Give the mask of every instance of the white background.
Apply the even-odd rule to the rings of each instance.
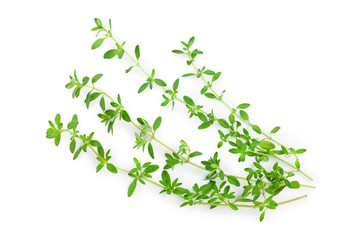
[[[335,238],[358,239],[358,216],[359,128],[360,3],[356,1],[186,1],[137,1],[8,1],[1,3],[0,12],[1,27],[0,50],[1,67],[0,122],[1,131],[0,204],[0,239],[18,239],[140,239],[145,237],[153,239],[214,239],[239,238],[296,239]],[[108,135],[96,116],[99,110],[96,103],[87,111],[82,99],[71,99],[71,92],[63,87],[75,68],[80,76],[105,73],[98,86],[113,95],[120,93],[124,103],[133,117],[140,116],[152,121],[160,114],[164,119],[157,136],[175,149],[182,138],[207,157],[214,152],[218,137],[214,127],[201,131],[196,130],[199,120],[186,118],[186,108],[178,103],[174,110],[159,107],[162,99],[160,88],[137,95],[137,89],[146,79],[138,69],[127,75],[123,71],[130,65],[128,60],[104,60],[101,55],[113,46],[109,41],[96,51],[89,49],[96,36],[89,30],[94,26],[93,17],[100,17],[106,25],[108,17],[112,19],[114,35],[121,40],[126,40],[131,53],[136,45],[140,44],[142,65],[149,71],[156,67],[158,77],[170,83],[183,74],[192,70],[186,66],[184,58],[171,53],[172,49],[179,48],[179,41],[196,36],[195,46],[205,52],[198,63],[223,73],[221,78],[215,85],[216,91],[227,90],[225,98],[231,106],[250,101],[249,115],[252,120],[268,131],[277,125],[282,127],[277,136],[279,140],[296,148],[308,148],[302,159],[302,168],[315,178],[313,184],[300,177],[300,182],[317,185],[317,190],[305,189],[288,192],[287,198],[308,194],[305,199],[279,207],[276,211],[269,212],[262,224],[258,220],[258,212],[250,209],[231,210],[218,208],[212,211],[202,206],[179,208],[181,201],[174,196],[158,195],[159,188],[151,185],[139,186],[132,198],[127,198],[126,191],[131,179],[123,173],[115,175],[105,171],[95,174],[96,161],[90,153],[74,161],[68,149],[69,139],[63,138],[59,148],[45,137],[48,120],[53,120],[56,113],[61,113],[66,124],[74,113],[78,114],[82,132],[96,131],[95,137],[112,149],[114,163],[125,168],[132,167],[131,159],[135,156],[144,162],[150,160],[147,155],[132,149],[134,128],[124,123],[116,125],[114,136]],[[197,103],[206,105],[205,110],[215,109],[216,115],[225,117],[228,112],[220,105],[199,96],[200,80],[188,78],[180,81],[180,95],[192,95]],[[174,174],[182,177],[183,182],[200,181],[204,173],[189,166],[182,166]],[[222,152],[223,167],[234,173],[243,168],[227,152]],[[154,143],[157,159],[153,161],[162,165],[165,150]]]

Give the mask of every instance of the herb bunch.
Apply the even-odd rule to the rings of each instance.
[[[134,149],[139,149],[147,151],[151,160],[144,163],[133,157],[134,168],[127,170],[117,166],[111,161],[110,149],[106,150],[99,140],[94,140],[94,132],[88,135],[79,133],[77,129],[79,122],[75,113],[65,129],[61,119],[60,114],[56,114],[54,122],[50,121],[46,134],[47,138],[54,139],[55,145],[59,145],[62,135],[66,133],[70,135],[70,143],[69,148],[74,160],[82,153],[90,149],[98,162],[96,172],[100,171],[105,167],[111,173],[125,172],[133,179],[128,189],[128,197],[132,196],[139,183],[143,184],[150,183],[160,187],[160,193],[173,194],[184,200],[181,206],[208,205],[211,209],[221,206],[229,207],[235,211],[242,207],[259,209],[261,222],[264,218],[266,211],[276,209],[279,205],[288,203],[306,197],[306,195],[294,198],[281,202],[276,201],[276,197],[285,189],[316,188],[312,186],[301,183],[293,178],[299,175],[312,180],[300,167],[300,161],[299,156],[307,150],[288,147],[273,138],[274,134],[279,131],[280,127],[276,126],[268,134],[251,121],[246,109],[251,105],[247,103],[242,103],[235,107],[230,107],[224,100],[225,89],[220,94],[214,90],[214,83],[221,78],[221,73],[204,67],[197,67],[195,63],[196,57],[204,52],[193,48],[195,38],[191,37],[187,42],[181,41],[182,49],[173,50],[173,53],[183,55],[186,59],[186,64],[192,68],[192,72],[185,73],[181,77],[194,77],[203,81],[204,85],[200,90],[200,95],[215,101],[219,101],[230,111],[227,119],[217,117],[213,109],[205,111],[205,106],[197,105],[191,96],[186,95],[180,96],[179,91],[180,77],[169,85],[163,80],[156,76],[156,70],[146,71],[140,63],[140,47],[137,45],[132,56],[125,47],[125,40],[121,44],[114,37],[109,19],[109,29],[105,27],[100,19],[95,18],[95,27],[91,30],[96,32],[97,40],[92,44],[91,49],[97,49],[107,40],[111,40],[115,47],[108,50],[103,54],[104,59],[127,58],[131,64],[124,72],[129,73],[134,69],[139,69],[145,76],[145,81],[140,86],[138,93],[158,87],[163,90],[161,106],[171,105],[173,110],[176,103],[183,104],[187,108],[188,117],[195,120],[199,130],[211,127],[219,133],[219,140],[213,154],[205,158],[202,153],[189,146],[185,140],[180,139],[178,148],[170,147],[156,132],[161,125],[163,119],[159,116],[150,121],[138,116],[134,116],[125,106],[119,94],[114,98],[94,85],[104,76],[100,73],[91,77],[85,76],[79,77],[75,70],[65,87],[72,90],[72,98],[78,98],[85,94],[84,102],[87,109],[94,102],[98,102],[100,112],[96,115],[112,135],[117,122],[122,122],[129,125],[134,131]],[[184,186],[179,178],[174,178],[172,174],[178,166],[188,164],[203,171],[203,181],[194,183],[190,186]],[[235,161],[244,166],[244,175],[230,175],[222,168],[219,150],[224,148],[235,156]],[[157,148],[164,148],[167,152],[162,156],[154,156]],[[154,172],[161,172],[159,180],[152,180]],[[250,167],[243,164],[243,162],[250,163]],[[155,158],[158,164],[152,163]],[[193,160],[199,159],[198,164]]]

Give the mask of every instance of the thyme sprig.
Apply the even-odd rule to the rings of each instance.
[[[301,187],[314,188],[314,186],[302,184],[293,179],[298,173],[312,179],[301,170],[298,155],[305,152],[305,149],[288,148],[271,138],[281,127],[275,127],[269,135],[262,132],[259,126],[252,124],[246,111],[250,104],[246,103],[239,104],[236,108],[231,108],[223,99],[225,91],[219,94],[213,89],[213,83],[220,78],[222,72],[216,72],[205,67],[197,68],[194,62],[197,55],[204,53],[200,50],[191,48],[195,40],[194,36],[187,42],[181,42],[184,50],[174,50],[173,52],[187,56],[187,64],[192,66],[196,72],[185,74],[181,77],[189,77],[194,76],[203,80],[206,85],[200,90],[200,94],[208,98],[220,101],[231,110],[228,119],[217,118],[213,110],[205,111],[205,107],[197,104],[190,96],[184,95],[180,98],[179,91],[180,78],[176,79],[169,88],[165,81],[157,77],[155,69],[150,72],[146,71],[140,63],[140,46],[136,45],[133,56],[125,48],[125,41],[120,44],[113,36],[110,19],[108,29],[105,28],[100,19],[95,18],[96,26],[91,30],[97,32],[98,39],[92,44],[91,49],[98,49],[107,38],[114,42],[115,47],[106,51],[103,57],[107,59],[127,57],[132,64],[124,71],[129,74],[135,67],[145,74],[147,80],[139,87],[138,94],[157,86],[163,90],[161,107],[170,104],[173,110],[176,102],[186,105],[189,117],[200,120],[199,131],[214,125],[219,135],[218,149],[223,148],[225,142],[228,147],[228,151],[235,155],[240,165],[245,161],[250,161],[251,165],[244,168],[246,176],[236,176],[227,174],[222,167],[219,151],[215,151],[211,156],[206,158],[200,151],[194,151],[184,140],[180,140],[180,146],[176,149],[167,145],[165,141],[160,139],[156,132],[161,125],[162,119],[159,115],[152,123],[140,117],[133,118],[125,107],[119,93],[115,99],[94,85],[102,78],[104,74],[97,74],[91,78],[86,76],[79,80],[76,71],[70,76],[70,80],[65,87],[72,90],[72,97],[77,98],[87,89],[86,96],[84,101],[86,108],[90,108],[91,102],[98,101],[101,111],[98,115],[102,123],[106,126],[109,133],[114,134],[114,127],[116,123],[121,121],[132,125],[135,129],[135,149],[146,149],[151,159],[164,159],[154,164],[150,161],[142,163],[134,156],[134,168],[127,170],[116,166],[111,160],[110,149],[106,151],[100,141],[94,139],[94,132],[88,135],[79,133],[77,127],[79,122],[76,113],[65,129],[60,116],[56,115],[54,123],[50,121],[46,136],[54,140],[55,144],[59,145],[63,133],[70,133],[70,148],[74,161],[82,153],[89,149],[94,153],[99,163],[96,168],[97,173],[105,167],[110,173],[126,172],[132,180],[128,188],[128,197],[132,196],[139,184],[151,183],[161,188],[161,193],[173,194],[183,199],[181,206],[208,205],[211,209],[221,206],[226,206],[237,211],[240,207],[257,208],[260,212],[260,222],[264,219],[266,211],[275,209],[280,205],[304,198],[307,195],[280,202],[275,199],[285,189],[297,189]],[[176,171],[176,166],[186,164],[206,171],[201,182],[196,182],[190,187],[184,186],[178,178],[173,178],[171,172]],[[158,146],[165,148],[168,152],[162,157],[155,154]],[[296,156],[294,165],[278,156],[281,155],[287,157]],[[153,174],[162,168],[159,181],[152,180]],[[247,127],[263,137],[251,135]],[[271,159],[276,161],[272,164],[263,164]],[[284,169],[280,164],[290,167],[291,171]],[[199,163],[195,163],[193,159],[201,159]],[[210,81],[205,79],[211,77]]]
[[[109,58],[105,52],[104,57],[106,59],[111,59],[117,55],[120,60],[124,54],[130,59],[133,65],[125,71],[128,73],[135,67],[139,68],[147,77],[147,82],[140,86],[138,93],[142,92],[148,87],[152,90],[153,83],[161,87],[165,93],[161,96],[165,99],[161,106],[166,106],[171,100],[173,109],[175,104],[175,100],[185,104],[189,111],[189,117],[196,116],[203,122],[199,127],[199,129],[205,129],[211,126],[214,122],[218,122],[221,127],[230,128],[230,130],[232,137],[236,136],[241,139],[249,136],[248,132],[244,127],[243,129],[245,136],[237,131],[230,127],[229,123],[236,123],[238,129],[242,123],[235,121],[235,116],[242,118],[236,113],[236,109],[232,109],[232,112],[229,116],[229,122],[228,122],[224,119],[219,119],[214,116],[213,110],[209,113],[202,110],[203,106],[196,105],[191,97],[185,95],[182,100],[176,95],[179,84],[179,78],[174,82],[172,90],[166,88],[167,84],[162,80],[155,77],[155,69],[153,69],[150,75],[140,64],[140,48],[138,44],[135,48],[135,59],[124,47],[125,41],[121,44],[114,38],[111,29],[106,29],[102,24],[92,28],[92,31],[97,31],[97,35],[101,33],[105,33],[105,38],[99,38],[103,39],[101,43],[106,39],[112,39],[117,47],[117,51],[114,49],[108,50],[116,53]],[[305,153],[306,149],[300,149],[296,150],[290,147],[290,152],[281,144],[281,150],[275,150],[275,145],[271,142],[264,139],[260,141],[256,139],[251,139],[253,148],[260,150],[260,155],[264,156],[265,154],[280,161],[299,172],[312,181],[312,178],[301,170],[300,169],[300,162],[297,156],[297,154]],[[205,70],[205,66],[196,74],[192,73],[184,74],[183,77],[195,76],[203,78],[203,74],[213,75],[210,85],[204,87],[201,91],[205,96],[212,99],[217,98],[227,105],[222,99],[222,97],[225,91],[224,90],[220,96],[215,93],[205,92],[211,87],[213,82],[220,78],[221,72],[216,73],[211,70]],[[186,43],[182,41],[181,42],[190,58],[186,64],[195,66],[194,63],[196,56],[203,53],[203,52],[196,49],[190,52],[190,49],[196,39],[193,37]],[[249,108],[250,104],[244,103],[238,105],[240,115],[250,124],[248,115],[243,109]],[[294,165],[276,155],[290,156],[291,153],[296,156],[295,164]],[[219,132],[221,139],[218,146],[221,147],[223,142],[227,140],[222,132]],[[260,134],[262,133],[259,126],[255,125],[251,125],[252,129]],[[241,153],[238,161],[245,161],[245,152]],[[173,50],[174,53],[181,54],[185,54],[185,52],[180,50]],[[277,132],[281,127],[275,127],[272,131],[273,134]],[[101,22],[99,19],[94,22]],[[253,151],[256,149],[249,148]],[[169,94],[169,97],[164,94]],[[94,44],[99,40],[98,38]],[[97,49],[101,44],[96,47]]]

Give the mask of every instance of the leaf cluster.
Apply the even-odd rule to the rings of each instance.
[[[214,83],[222,78],[222,73],[203,66],[199,68],[195,65],[197,57],[204,53],[194,47],[195,37],[191,37],[188,41],[181,41],[181,49],[172,51],[173,53],[185,56],[187,65],[193,68],[195,72],[189,72],[182,75],[183,78],[192,77],[203,81],[204,85],[200,90],[200,95],[214,101],[218,101],[224,104],[230,111],[229,115],[224,118],[215,116],[214,110],[206,111],[204,106],[196,104],[192,97],[185,95],[180,98],[179,89],[180,78],[176,79],[172,84],[168,84],[157,76],[155,69],[148,73],[140,63],[140,46],[136,45],[132,55],[125,49],[125,40],[120,44],[114,37],[112,31],[111,20],[109,20],[109,28],[106,28],[100,19],[95,18],[95,27],[91,30],[95,32],[97,38],[90,48],[94,50],[100,48],[105,40],[112,40],[115,46],[104,52],[103,59],[123,59],[125,55],[132,64],[126,68],[125,72],[130,73],[133,69],[137,69],[145,74],[146,78],[139,88],[138,93],[158,87],[163,90],[161,106],[165,107],[170,104],[173,110],[176,102],[183,104],[187,109],[188,117],[197,121],[199,131],[213,126],[219,134],[217,149],[213,155],[207,158],[199,151],[193,151],[185,140],[180,140],[180,146],[175,150],[157,138],[157,131],[161,125],[163,119],[159,116],[153,121],[148,121],[140,117],[131,117],[128,111],[123,104],[119,93],[115,101],[107,93],[94,86],[104,75],[100,73],[92,77],[84,76],[80,81],[76,71],[70,77],[70,81],[64,86],[68,89],[72,89],[72,98],[79,98],[82,93],[86,94],[84,101],[86,108],[90,108],[92,102],[98,101],[101,112],[97,115],[106,127],[108,132],[113,134],[115,123],[121,121],[136,128],[134,149],[146,149],[151,159],[155,159],[156,143],[164,147],[167,151],[162,158],[164,163],[159,184],[152,180],[153,174],[160,169],[159,165],[148,161],[142,164],[135,156],[133,160],[135,167],[129,170],[122,169],[109,162],[111,158],[110,149],[106,150],[99,141],[94,139],[94,132],[88,135],[79,133],[77,129],[79,123],[76,113],[72,118],[65,129],[61,120],[60,114],[56,115],[54,122],[49,121],[50,126],[46,132],[46,137],[54,140],[56,147],[60,142],[62,133],[70,133],[70,151],[73,155],[73,160],[77,159],[81,152],[86,152],[90,149],[95,155],[98,162],[96,172],[102,170],[105,165],[109,172],[116,173],[120,170],[125,172],[133,179],[128,188],[128,197],[132,196],[139,183],[144,184],[149,182],[162,187],[160,193],[175,194],[184,200],[181,206],[208,205],[211,209],[221,206],[227,206],[234,210],[238,210],[242,203],[249,203],[245,207],[259,208],[261,222],[264,218],[266,210],[275,210],[279,204],[275,199],[285,188],[293,190],[302,186],[298,181],[292,179],[298,173],[307,176],[300,169],[300,161],[298,155],[303,154],[307,149],[297,149],[285,146],[272,138],[280,130],[279,126],[274,127],[267,135],[260,126],[250,121],[249,112],[250,103],[242,103],[233,108],[224,101],[225,89],[218,93],[214,90]],[[175,171],[175,166],[188,164],[206,171],[202,183],[197,182],[186,188],[178,179],[171,176],[171,171]],[[238,164],[248,163],[244,170],[247,176],[236,176],[228,173],[222,168],[219,151],[220,147],[235,155]],[[290,163],[280,157],[290,158],[295,157],[294,164]],[[285,163],[291,170],[284,169],[278,163]],[[202,166],[193,163],[193,159],[200,160]],[[276,160],[270,167],[267,163],[271,160]]]

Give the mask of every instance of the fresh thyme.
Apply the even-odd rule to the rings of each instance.
[[[203,81],[204,85],[200,90],[200,95],[220,102],[231,111],[226,119],[216,117],[214,110],[206,111],[204,106],[197,105],[192,97],[185,95],[180,97],[178,90],[181,78],[176,79],[169,87],[166,81],[156,77],[155,68],[148,72],[140,65],[140,46],[136,46],[132,56],[125,47],[125,42],[120,43],[114,38],[109,19],[109,29],[105,28],[100,19],[95,18],[95,27],[91,30],[97,32],[97,40],[92,44],[91,49],[97,49],[109,38],[115,46],[104,53],[104,59],[122,58],[127,57],[132,64],[124,71],[128,73],[135,69],[139,69],[146,77],[146,81],[139,86],[138,94],[157,86],[163,90],[161,106],[165,107],[170,103],[173,110],[176,102],[183,104],[188,110],[189,118],[197,118],[198,130],[202,130],[213,126],[220,136],[217,148],[211,156],[206,159],[200,151],[195,151],[183,140],[179,140],[180,145],[176,149],[167,145],[165,140],[161,140],[156,131],[161,127],[162,119],[159,115],[152,121],[148,121],[143,118],[133,116],[123,103],[119,93],[115,99],[94,85],[102,78],[104,74],[97,74],[91,78],[87,76],[79,78],[76,71],[70,77],[70,81],[64,86],[68,89],[72,89],[72,98],[78,98],[85,90],[86,96],[84,102],[87,109],[92,102],[97,101],[101,111],[97,116],[106,127],[109,133],[113,134],[115,123],[121,121],[130,125],[134,128],[135,142],[134,148],[147,151],[151,159],[163,159],[162,167],[149,161],[142,164],[137,158],[133,158],[134,168],[127,170],[116,166],[111,161],[110,148],[106,151],[100,141],[94,139],[94,132],[88,135],[79,133],[77,129],[79,122],[76,113],[72,118],[65,129],[59,113],[53,122],[49,121],[50,126],[47,130],[46,137],[54,140],[56,147],[60,142],[63,134],[67,132],[70,136],[70,143],[69,148],[74,160],[82,153],[90,149],[98,162],[96,172],[100,171],[105,167],[111,173],[125,172],[133,179],[128,189],[128,197],[132,196],[137,188],[138,184],[150,183],[162,188],[160,193],[173,194],[183,199],[181,206],[208,205],[212,209],[222,205],[237,211],[240,207],[258,208],[260,212],[260,222],[264,219],[265,211],[276,209],[279,205],[291,202],[306,197],[306,195],[278,203],[275,199],[284,189],[314,188],[314,186],[303,184],[292,178],[300,173],[309,180],[313,180],[300,167],[299,155],[307,150],[287,147],[274,139],[272,135],[279,131],[280,127],[276,126],[268,134],[252,122],[246,110],[251,104],[243,103],[234,108],[230,107],[223,99],[225,90],[220,93],[216,92],[213,86],[215,82],[221,77],[221,73],[202,67],[198,68],[195,64],[196,56],[204,52],[193,48],[195,37],[186,42],[182,41],[182,49],[172,52],[185,56],[187,65],[191,66],[195,72],[185,74],[181,77],[195,77]],[[245,167],[246,176],[236,176],[227,174],[222,168],[219,149],[224,147],[225,142],[229,153],[234,154],[240,165],[246,161],[251,162],[252,167]],[[185,187],[178,178],[174,178],[170,175],[179,165],[188,164],[204,171],[204,180],[200,183],[195,182],[191,187]],[[158,147],[164,148],[168,151],[162,157],[155,154]],[[161,170],[161,177],[158,181],[152,180],[152,174]],[[274,161],[270,169],[262,163]],[[193,159],[201,159],[200,163],[195,163]],[[252,136],[253,132],[258,135]]]

